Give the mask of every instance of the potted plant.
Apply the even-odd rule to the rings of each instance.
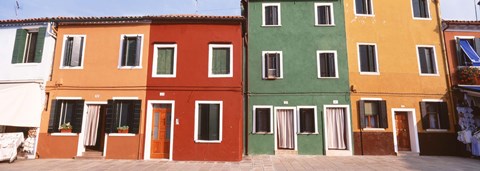
[[[129,131],[129,126],[124,125],[124,126],[117,127],[118,134],[119,133],[128,133]]]
[[[480,85],[480,77],[479,79],[480,74],[480,70],[476,67],[468,66],[470,67],[464,67],[459,69],[458,72],[458,78],[459,84],[474,85]]]
[[[63,133],[71,133],[73,128],[71,124],[69,123],[71,122],[69,122],[62,124],[59,128],[60,132]]]

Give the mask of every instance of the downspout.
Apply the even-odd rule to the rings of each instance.
[[[244,122],[243,120],[244,129],[243,134],[244,142],[244,155],[248,156],[248,140],[249,136],[248,127],[249,97],[249,89],[248,84],[249,86],[248,77],[248,0],[242,0],[243,13],[244,19],[242,25],[243,33],[242,31],[243,37],[243,45],[244,51],[243,66],[243,96],[244,104],[243,102],[244,108],[243,116]]]

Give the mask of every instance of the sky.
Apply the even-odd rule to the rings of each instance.
[[[19,19],[45,17],[68,16],[119,16],[132,15],[136,16],[143,15],[185,14],[225,15],[240,15],[240,0],[19,0],[20,10],[15,11],[15,0],[0,0],[0,20],[9,19]],[[476,4],[479,0],[440,0],[441,11],[443,19],[454,20],[473,20],[480,19],[480,8]],[[477,7],[478,17],[475,17],[475,9]]]

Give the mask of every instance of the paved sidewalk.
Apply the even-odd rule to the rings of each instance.
[[[247,170],[262,171],[279,170],[277,171],[296,170],[371,170],[385,170],[389,171],[398,170],[429,170],[438,171],[443,170],[447,171],[462,170],[480,170],[480,160],[475,159],[455,157],[425,156],[416,157],[378,156],[327,157],[325,156],[264,156],[247,156],[243,161],[237,162],[204,162],[190,161],[186,162],[182,161],[154,161],[132,160],[84,160],[60,159],[18,160],[11,164],[4,162],[0,163],[0,170],[3,171],[17,170],[21,171],[32,170],[46,170],[51,171],[78,170],[93,171],[98,170],[127,171],[158,170],[203,171],[221,171],[225,170],[240,171]]]

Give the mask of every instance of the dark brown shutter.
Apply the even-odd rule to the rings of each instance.
[[[127,44],[128,40],[126,36],[124,36],[123,39],[122,47],[122,51],[121,66],[127,66],[127,57],[128,59],[127,53],[128,49],[127,51]]]
[[[115,115],[115,105],[113,100],[108,100],[108,102],[105,119],[105,132],[108,133],[112,133],[116,132],[115,123],[115,118],[117,118],[113,115]]]
[[[129,133],[133,133],[135,134],[139,133],[140,120],[141,108],[141,100],[132,100],[130,103],[130,105],[132,112],[128,113],[130,114],[128,117]]]
[[[380,120],[379,122],[380,128],[388,128],[388,120],[387,109],[386,102],[385,100],[381,100],[380,102],[379,100],[379,107],[380,113],[379,120]]]
[[[440,127],[442,129],[449,129],[450,127],[449,117],[448,112],[448,104],[445,102],[440,102],[439,105],[439,111]]]
[[[421,117],[422,123],[422,128],[425,130],[430,128],[429,123],[429,118],[427,112],[427,107],[426,102],[420,102]]]
[[[62,105],[57,105],[58,101],[59,100],[52,100],[50,107],[50,116],[49,120],[48,133],[51,133],[58,132],[58,127],[59,127],[58,123],[59,117],[58,111],[59,113],[59,109],[58,108]]]
[[[268,78],[269,72],[268,74],[269,64],[269,56],[268,58],[269,54],[267,52],[264,57],[264,67],[263,65],[264,69],[264,78]]]
[[[73,128],[72,131],[74,133],[81,133],[82,124],[83,120],[84,102],[84,100],[75,100],[74,103],[74,112],[73,112],[71,124]]]
[[[276,73],[276,77],[281,77],[281,69],[280,62],[281,64],[280,59],[281,61],[280,56],[280,55],[281,54],[277,53],[275,55],[275,59],[276,71],[275,69]]]
[[[359,120],[361,128],[366,128],[365,117],[365,101],[361,100],[359,100],[357,106],[358,104]]]

